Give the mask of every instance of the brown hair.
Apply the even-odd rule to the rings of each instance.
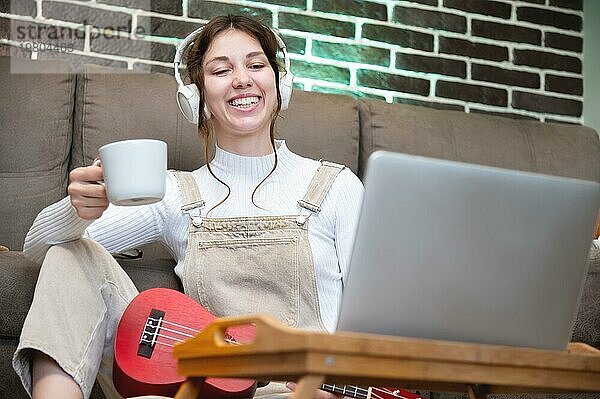
[[[205,54],[213,40],[219,33],[231,29],[235,29],[243,32],[256,39],[261,46],[275,75],[277,102],[276,107],[272,115],[270,125],[270,138],[275,157],[274,166],[268,175],[257,185],[252,194],[252,202],[258,207],[254,202],[254,196],[258,188],[274,171],[277,165],[277,154],[275,148],[275,124],[277,116],[281,109],[281,97],[279,87],[280,66],[277,61],[277,54],[279,47],[274,33],[267,25],[248,17],[240,15],[215,16],[205,25],[192,44],[188,48],[185,56],[187,63],[187,72],[190,79],[197,87],[200,94],[199,101],[198,133],[204,144],[204,152],[208,170],[214,178],[227,187],[228,195],[210,210],[215,208],[224,202],[230,195],[230,187],[215,175],[210,166],[209,148],[211,147],[211,138],[214,131],[211,119],[205,117],[203,110],[205,102],[204,95],[203,63]]]

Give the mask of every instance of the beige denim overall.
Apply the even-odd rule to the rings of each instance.
[[[258,313],[267,313],[290,326],[308,329],[326,331],[320,316],[319,302],[312,254],[308,237],[308,225],[310,216],[319,212],[322,203],[334,180],[344,166],[323,161],[310,183],[304,198],[298,201],[299,211],[298,215],[221,218],[207,218],[203,216],[204,202],[191,172],[175,172],[182,192],[182,211],[190,215],[188,242],[183,274],[184,291],[216,316],[223,316]],[[288,389],[280,383],[273,383],[257,390],[256,397],[289,393]]]
[[[303,199],[298,201],[299,215],[220,218],[207,218],[203,216],[204,203],[195,181],[190,172],[175,172],[182,192],[182,211],[190,215],[188,242],[183,273],[183,283],[186,294],[200,303],[209,311],[217,316],[257,313],[268,313],[290,326],[325,331],[320,315],[316,281],[311,249],[308,239],[308,226],[310,215],[320,212],[320,207],[337,174],[345,167],[329,162],[322,162],[311,182]]]

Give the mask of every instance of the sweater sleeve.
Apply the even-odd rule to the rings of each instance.
[[[348,169],[344,169],[341,173],[336,182],[336,192],[337,196],[336,200],[335,223],[335,246],[338,259],[338,263],[339,269],[342,274],[342,281],[346,280],[348,273],[349,264],[353,246],[362,200],[364,188],[362,183],[356,175]]]
[[[79,217],[75,209],[71,204],[69,196],[45,208],[38,214],[33,223],[25,238],[23,252],[26,257],[37,263],[41,264],[49,248],[53,245],[75,240],[81,238],[85,230],[92,222]]]
[[[25,256],[38,263],[42,262],[50,246],[86,237],[95,240],[110,252],[115,253],[134,248],[153,241],[165,240],[164,234],[167,215],[171,206],[179,203],[179,190],[172,176],[168,174],[166,195],[163,200],[154,204],[138,206],[115,206],[111,204],[99,219],[88,221],[80,218],[72,206],[68,197],[43,209],[36,218],[25,239],[24,252]]]

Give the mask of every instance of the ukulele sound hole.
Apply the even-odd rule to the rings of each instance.
[[[166,313],[156,309],[152,309],[146,321],[140,340],[137,355],[147,358],[151,358],[161,327],[162,322]]]

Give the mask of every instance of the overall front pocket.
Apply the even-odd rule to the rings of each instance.
[[[217,316],[235,315],[257,313],[266,313],[291,326],[297,326],[299,314],[299,239],[294,237],[277,238],[223,239],[200,242],[198,246],[196,284],[200,301],[207,309]]]

